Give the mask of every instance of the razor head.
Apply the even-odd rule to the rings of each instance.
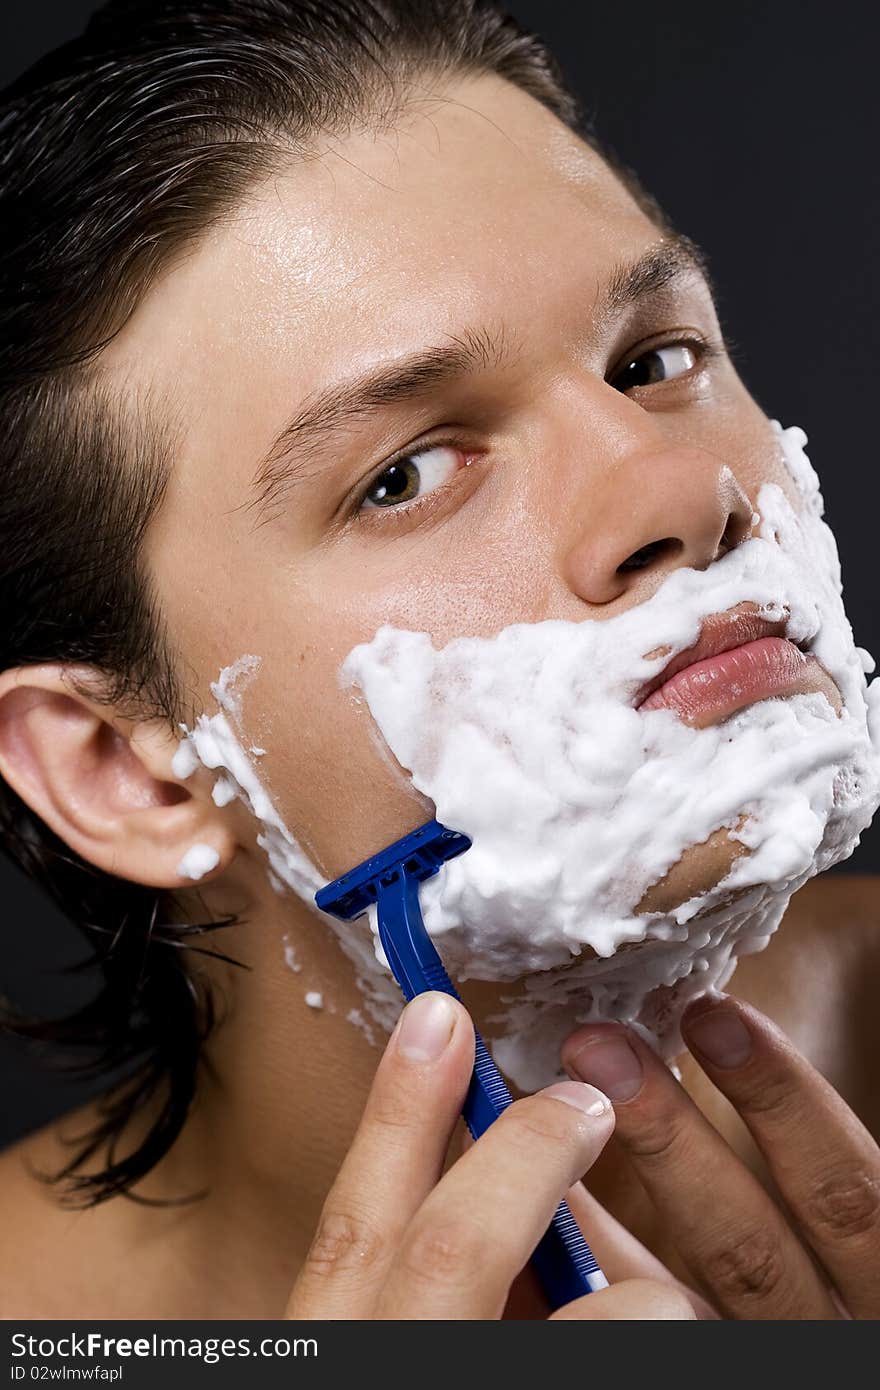
[[[432,820],[366,860],[317,892],[315,902],[320,909],[345,921],[355,919],[378,901],[383,889],[397,882],[402,875],[418,883],[434,875],[445,862],[470,848],[472,841],[463,833],[448,829],[436,820]]]

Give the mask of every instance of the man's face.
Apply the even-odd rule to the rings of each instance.
[[[242,710],[249,741],[267,750],[259,768],[284,820],[329,879],[424,820],[428,809],[380,743],[365,710],[339,682],[345,655],[387,623],[429,633],[437,646],[461,635],[492,636],[511,624],[554,619],[605,621],[646,600],[678,565],[709,565],[728,519],[741,539],[762,483],[774,481],[799,505],[768,421],[743,386],[724,352],[709,289],[686,255],[659,257],[672,246],[599,158],[539,104],[499,78],[463,78],[413,105],[392,130],[325,141],[309,159],[295,158],[214,228],[157,283],[105,357],[108,371],[168,398],[185,427],[166,497],[147,537],[146,558],[196,707],[210,707],[209,681],[244,652],[262,658]],[[303,419],[329,387],[342,400],[352,379],[439,346],[460,352],[459,372],[445,378],[423,367],[393,400],[380,391],[341,421],[328,404],[306,428]],[[717,881],[730,863],[730,841],[698,850],[681,891]],[[655,541],[642,567],[624,562]],[[628,275],[646,256],[654,274]]]

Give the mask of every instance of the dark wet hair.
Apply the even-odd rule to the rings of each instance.
[[[317,134],[392,120],[415,83],[453,73],[494,72],[527,92],[597,148],[597,140],[543,43],[485,0],[112,0],[94,15],[83,34],[44,57],[0,95],[0,612],[0,670],[40,662],[87,663],[105,676],[104,698],[138,714],[191,722],[181,669],[140,557],[140,543],[163,495],[175,445],[174,421],[139,383],[111,388],[101,371],[100,351],[122,327],[161,268],[280,160],[307,149]],[[235,919],[189,924],[176,897],[98,871],[64,845],[6,784],[0,781],[0,832],[7,854],[49,893],[88,940],[91,958],[100,963],[101,986],[93,1001],[63,1020],[25,1019],[8,1004],[0,1012],[0,1026],[71,1055],[80,1074],[105,1087],[98,1122],[51,1181],[63,1183],[66,1200],[85,1207],[130,1190],[169,1151],[185,1122],[195,1091],[202,1045],[215,1019],[211,993],[193,961],[193,938]],[[134,1114],[155,1117],[137,1144],[119,1152]],[[643,205],[655,209],[630,172],[611,161]]]

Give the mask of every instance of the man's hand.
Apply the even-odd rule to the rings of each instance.
[[[776,1202],[722,1139],[664,1065],[636,1035],[618,1024],[590,1025],[571,1035],[562,1049],[567,1073],[601,1087],[615,1103],[616,1137],[661,1214],[687,1264],[726,1318],[738,1319],[789,1319],[880,1318],[880,1149],[842,1099],[764,1016],[731,997],[704,997],[686,1011],[681,1030],[693,1056],[742,1117],[765,1158],[782,1201]]]
[[[474,1029],[464,1008],[449,996],[428,992],[406,1007],[379,1065],[358,1132],[324,1206],[318,1230],[287,1307],[287,1318],[416,1319],[495,1319],[502,1315],[510,1289],[570,1186],[592,1165],[614,1128],[613,1111],[600,1091],[577,1081],[562,1082],[512,1105],[445,1173],[441,1172],[473,1066]],[[608,1274],[635,1276],[567,1306],[560,1316],[570,1319],[689,1319],[695,1317],[691,1302],[663,1269],[623,1233],[629,1244]]]

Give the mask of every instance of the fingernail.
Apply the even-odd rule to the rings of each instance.
[[[416,996],[406,1007],[402,1015],[397,1038],[397,1048],[409,1060],[421,1062],[433,1062],[438,1060],[451,1040],[456,1020],[456,1012],[451,997],[441,992],[431,991]]]
[[[567,1064],[567,1068],[583,1081],[592,1083],[608,1096],[613,1103],[621,1103],[633,1098],[641,1088],[643,1077],[641,1061],[623,1035],[611,1035],[586,1044]]]
[[[748,1030],[739,1015],[728,1009],[711,1009],[686,1023],[686,1040],[689,1046],[719,1068],[730,1069],[743,1065],[752,1054],[752,1041]]]
[[[542,1094],[559,1100],[593,1117],[599,1116],[611,1110],[611,1103],[606,1095],[594,1086],[574,1081],[556,1083],[544,1089]]]

